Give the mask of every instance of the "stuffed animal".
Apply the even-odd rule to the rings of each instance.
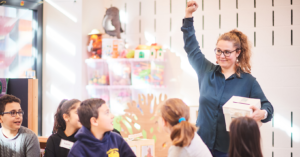
[[[102,24],[105,31],[105,33],[109,34],[111,36],[115,36],[119,39],[121,38],[120,33],[123,33],[123,29],[121,28],[121,24],[119,14],[119,9],[115,7],[110,7],[112,8],[107,9],[104,17],[103,22]]]

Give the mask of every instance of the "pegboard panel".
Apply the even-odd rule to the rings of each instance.
[[[261,128],[263,151],[265,157],[282,157],[299,156],[300,138],[300,131],[296,130],[300,127],[300,113],[298,95],[300,88],[300,64],[299,60],[300,56],[299,50],[300,46],[300,0],[196,0],[199,5],[199,9],[194,15],[194,24],[196,32],[196,36],[202,51],[209,60],[214,63],[215,61],[214,49],[219,35],[236,28],[246,34],[253,47],[252,68],[252,75],[256,77],[267,97],[274,106],[275,113],[275,117],[273,121],[263,125]],[[199,93],[180,92],[184,87],[184,91],[192,90],[196,91],[197,78],[194,71],[190,66],[183,48],[183,35],[181,31],[182,21],[185,14],[186,0],[106,0],[105,6],[118,6],[122,12],[126,13],[126,19],[122,23],[123,29],[127,31],[123,36],[132,49],[139,44],[149,44],[149,42],[154,40],[166,48],[170,48],[174,53],[173,55],[179,57],[181,62],[179,63],[181,68],[171,69],[168,76],[172,77],[173,71],[177,70],[180,75],[180,85],[173,88],[167,87],[170,92],[179,91],[176,97],[192,100],[190,105],[199,105],[198,102]]]
[[[275,17],[274,22],[275,22],[275,26],[284,26],[291,25],[291,7],[278,7],[276,10],[274,17]]]
[[[257,8],[256,11],[256,26],[257,28],[266,27],[272,27],[272,14],[273,8],[271,7],[267,7],[269,8]]]
[[[255,23],[254,14],[255,14],[257,13],[252,11],[254,10],[246,9],[244,9],[238,13],[236,13],[238,16],[238,28],[250,28],[250,29],[254,27],[254,21]],[[252,19],[254,20],[251,20]]]

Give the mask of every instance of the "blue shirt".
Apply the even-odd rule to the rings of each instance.
[[[94,135],[86,127],[82,126],[82,128],[80,128],[75,136],[77,140],[71,149],[68,155],[68,157],[110,157],[114,156],[123,157],[136,157],[132,150],[125,140],[118,134],[113,132],[106,132],[104,135],[102,140],[96,139]]]
[[[198,77],[198,81],[200,93],[198,117],[196,124],[199,128],[198,133],[209,149],[214,149],[226,153],[228,152],[229,144],[229,134],[226,130],[225,121],[222,106],[233,96],[239,96],[253,98],[257,98],[261,100],[261,109],[267,110],[268,114],[266,119],[262,120],[262,122],[267,122],[272,119],[273,107],[269,101],[268,101],[256,79],[251,74],[245,73],[241,73],[240,78],[235,74],[226,79],[221,71],[221,67],[212,63],[206,59],[204,55],[201,51],[195,35],[195,30],[193,24],[193,18],[187,18],[183,20],[182,30],[185,45],[184,46],[186,52],[190,63],[196,72]]]

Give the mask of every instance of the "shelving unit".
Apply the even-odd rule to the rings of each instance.
[[[90,98],[101,98],[105,100],[110,107],[113,114],[117,115],[122,113],[127,106],[127,103],[131,101],[136,91],[145,90],[161,90],[165,89],[164,80],[165,60],[151,59],[135,59],[119,58],[117,59],[86,59],[85,61],[88,67],[88,77],[87,75],[89,81],[86,87],[88,94]]]

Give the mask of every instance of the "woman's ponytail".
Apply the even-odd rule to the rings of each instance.
[[[171,134],[170,136],[173,143],[173,145],[183,147],[188,146],[192,143],[191,142],[194,137],[196,131],[196,127],[192,124],[188,122],[190,116],[189,107],[180,99],[174,98],[166,100],[163,104],[162,103],[161,110],[162,118],[169,123],[172,127]]]

